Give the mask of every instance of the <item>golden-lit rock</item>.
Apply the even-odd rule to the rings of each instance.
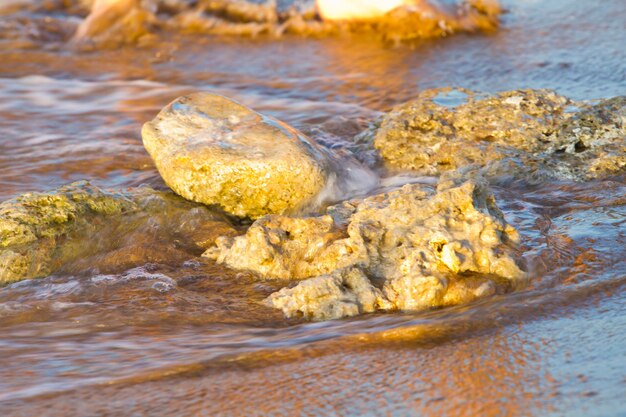
[[[624,170],[624,97],[619,97],[590,106],[575,102],[548,90],[517,90],[486,96],[462,89],[435,89],[425,91],[412,101],[394,108],[383,120],[379,128],[366,134],[373,138],[372,142],[387,166],[393,169],[410,170],[423,175],[437,175],[467,167],[479,170],[485,177],[509,176],[527,179],[553,177],[579,180],[616,175]]]
[[[73,38],[74,44],[82,46],[93,44],[104,47],[135,43],[151,32],[151,27],[156,21],[156,17],[143,5],[142,0],[94,0],[91,4],[91,12],[78,27]]]
[[[228,98],[210,93],[197,93],[179,98],[164,108],[154,120],[145,124],[142,131],[144,145],[166,183],[178,194],[187,199],[209,205],[215,205],[235,216],[257,218],[267,214],[280,214],[301,209],[330,197],[348,192],[363,185],[367,187],[368,178],[373,178],[372,174],[354,160],[336,161],[332,154],[293,128],[275,119],[264,116]]]
[[[491,193],[482,180],[443,180],[438,189],[418,184],[406,185],[394,191],[359,200],[350,201],[328,209],[328,215],[309,218],[270,216],[257,220],[242,237],[216,239],[216,247],[208,250],[205,255],[233,268],[254,271],[268,279],[302,279],[328,274],[351,267],[360,269],[382,293],[388,302],[385,309],[422,309],[466,302],[520,285],[524,282],[525,274],[516,262],[515,247],[519,239],[516,230],[507,224]],[[476,279],[467,280],[466,274],[478,275],[482,281],[477,286]],[[329,278],[315,280],[324,286],[329,285]],[[285,292],[282,297],[292,294],[295,298],[295,293]],[[315,317],[308,311],[305,316]]]
[[[103,191],[84,182],[69,185],[49,193],[29,193],[0,204],[0,284],[44,275],[52,271],[51,263],[57,249],[58,240],[69,233],[80,222],[87,222],[88,218],[96,216],[109,216],[136,209],[135,204],[123,195]]]
[[[386,163],[392,167],[411,170],[426,175],[435,175],[472,164],[482,165],[505,158],[513,151],[539,152],[547,148],[548,138],[568,116],[565,112],[566,106],[571,103],[565,98],[547,90],[525,90],[505,92],[492,97],[484,97],[467,90],[435,89],[424,91],[414,100],[393,109],[384,119],[375,137],[374,145]]]
[[[78,273],[93,268],[104,270],[118,269],[122,265],[130,267],[142,265],[148,262],[181,262],[213,244],[217,234],[232,235],[235,231],[222,216],[212,212],[203,206],[189,202],[169,192],[161,192],[145,187],[115,192],[107,191],[83,182],[78,182],[44,193],[29,193],[4,202],[0,203],[0,285],[25,279],[42,277],[64,268]],[[184,237],[187,243],[182,245],[175,242]]]
[[[390,307],[379,289],[375,288],[361,270],[354,268],[335,270],[331,274],[308,279],[301,282],[293,288],[284,288],[268,297],[265,301],[269,306],[283,310],[286,317],[300,317],[316,320],[328,320],[354,316],[360,314],[373,312],[379,309],[385,309]]]

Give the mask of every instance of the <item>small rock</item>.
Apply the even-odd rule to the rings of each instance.
[[[302,317],[315,320],[329,320],[353,316],[364,313],[370,313],[382,308],[388,307],[388,303],[384,298],[380,290],[374,287],[362,271],[354,268],[335,271],[329,275],[321,276],[303,281],[293,288],[284,288],[268,297],[265,301],[268,305],[282,310],[286,317]]]
[[[424,91],[413,101],[396,107],[385,116],[376,132],[368,131],[364,135],[371,139],[386,165],[391,169],[410,170],[423,175],[438,175],[460,169],[471,169],[488,178],[509,177],[536,182],[551,178],[581,181],[624,174],[626,164],[626,97],[618,97],[602,101],[592,106],[574,102],[547,90],[520,90],[503,92],[489,98],[467,90],[436,89]],[[455,91],[461,91],[467,98],[464,102],[452,107],[443,105],[439,97]]]

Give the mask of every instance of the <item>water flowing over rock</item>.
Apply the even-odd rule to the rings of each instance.
[[[90,216],[108,216],[136,209],[134,203],[120,194],[107,193],[86,183],[75,183],[51,193],[30,193],[0,204],[0,283],[4,283],[19,280],[24,278],[45,275],[49,270],[49,263],[56,248],[57,242],[79,218],[84,220]]]
[[[267,214],[280,214],[300,209],[307,205],[313,205],[333,196],[349,194],[363,187],[367,188],[377,181],[374,175],[355,160],[336,160],[332,154],[293,128],[275,119],[264,116],[232,100],[215,94],[199,93],[179,98],[164,108],[154,120],[145,124],[142,131],[144,144],[166,183],[177,193],[187,199],[210,205],[216,205],[234,216],[257,218]]]
[[[388,167],[395,169],[409,170],[425,175],[435,175],[465,167],[478,168],[486,178],[505,175],[529,179],[551,177],[581,180],[614,175],[624,168],[624,97],[605,100],[593,106],[575,102],[548,90],[517,90],[500,93],[494,96],[486,96],[462,89],[435,89],[423,91],[414,101],[398,106],[385,116],[379,128],[366,133]]]
[[[285,311],[290,317],[296,310],[305,316],[316,319],[346,311],[346,315],[371,310],[344,305],[347,296],[350,304],[358,305],[358,296],[340,288],[345,279],[340,271],[349,268],[357,268],[369,278],[373,286],[381,291],[384,302],[378,302],[382,309],[417,310],[461,303],[516,287],[524,282],[525,274],[515,261],[515,248],[518,238],[516,230],[507,224],[491,193],[483,181],[445,178],[436,189],[422,184],[408,184],[397,190],[359,200],[350,201],[328,208],[326,216],[299,218],[274,215],[258,219],[243,236],[218,238],[215,247],[203,254],[235,269],[255,271],[265,278],[290,280],[317,277],[312,283],[306,281],[291,289],[269,298],[269,302]],[[312,305],[318,305],[323,311],[318,315]]]
[[[219,215],[188,202],[168,192],[161,192],[145,187],[115,192],[106,191],[82,181],[74,183],[46,193],[31,193],[0,203],[0,285],[20,280],[46,276],[73,263],[72,270],[79,271],[90,269],[121,270],[150,262],[156,262],[188,259],[193,251],[202,251],[213,244],[218,235],[234,233],[234,229]],[[158,245],[157,241],[184,235],[189,244],[185,247],[176,247],[166,241]]]

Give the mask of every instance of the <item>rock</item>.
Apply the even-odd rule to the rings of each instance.
[[[234,269],[255,271],[268,279],[301,279],[330,273],[336,269],[348,266],[354,263],[344,239],[346,235],[345,229],[337,226],[331,216],[296,218],[279,215],[268,215],[254,222],[244,236],[219,238],[215,240],[217,246],[206,251],[203,255],[214,259],[219,263],[223,263]]]
[[[502,12],[498,0],[470,0],[450,3],[413,0],[405,2],[410,4],[393,9],[379,19],[373,26],[378,33],[382,34],[383,39],[394,43],[441,37],[455,33],[466,32],[481,32],[488,33],[497,30],[499,23],[499,17]]]
[[[31,193],[0,203],[0,285],[25,279],[42,277],[63,269],[77,273],[87,269],[104,270],[116,269],[122,264],[132,267],[152,261],[174,262],[187,260],[191,254],[200,254],[208,245],[213,245],[216,234],[231,235],[237,233],[222,216],[211,212],[205,207],[188,202],[168,192],[161,192],[145,187],[118,192],[105,191],[86,182],[77,182],[46,193]],[[187,243],[183,245],[175,242],[184,236]]]
[[[71,232],[78,222],[87,222],[88,217],[101,216],[109,216],[135,210],[137,206],[122,194],[108,193],[85,182],[79,182],[68,185],[50,193],[29,193],[0,204],[0,284],[48,274],[52,268],[50,264],[57,249],[57,243],[60,238]]]
[[[366,131],[362,136],[366,138],[374,136],[373,144],[389,168],[413,171],[423,175],[437,175],[462,168],[472,167],[488,178],[510,176],[535,181],[550,178],[582,180],[614,175],[624,168],[624,98],[620,97],[589,106],[574,102],[547,90],[524,90],[504,92],[491,97],[485,97],[467,90],[435,89],[425,91],[415,100],[394,108],[383,120],[374,135]]]
[[[414,100],[393,109],[384,119],[374,139],[374,145],[384,160],[390,167],[412,170],[424,175],[436,175],[472,164],[484,166],[493,161],[505,158],[518,150],[537,152],[547,149],[547,138],[558,129],[559,125],[567,116],[565,110],[570,101],[547,90],[526,90],[505,92],[492,97],[482,97],[468,90],[434,89],[424,91]]]
[[[179,98],[164,108],[154,120],[145,124],[142,131],[144,144],[166,183],[178,194],[189,200],[217,206],[235,216],[257,218],[267,214],[292,212],[336,194],[344,194],[360,187],[361,177],[374,178],[372,174],[354,160],[337,162],[331,153],[291,127],[277,120],[262,115],[228,98],[208,93],[199,93]]]
[[[573,179],[593,179],[626,174],[626,95],[600,101],[594,105],[584,106],[570,118],[564,122],[554,134],[552,140],[560,145],[553,150],[553,158],[552,169],[562,177]]]
[[[197,1],[195,8],[166,16],[160,23],[168,27],[189,32],[217,35],[255,36],[264,35],[277,37],[287,33],[315,37],[359,33],[369,37],[373,34],[385,41],[398,42],[440,37],[459,32],[491,32],[498,28],[501,9],[497,0],[469,0],[449,3],[411,0],[389,0],[385,1],[365,0],[335,0],[262,2],[238,0]]]
[[[316,320],[329,320],[353,316],[364,313],[369,313],[388,307],[388,303],[384,298],[380,290],[374,287],[366,276],[359,269],[349,268],[335,271],[329,275],[320,276],[303,281],[292,288],[284,288],[268,297],[265,301],[269,306],[282,310],[286,317],[300,317]]]
[[[33,242],[41,238],[52,237],[64,231],[64,227],[79,217],[88,214],[112,215],[135,209],[134,203],[121,194],[109,193],[104,191],[85,182],[77,182],[61,188],[52,193],[28,193],[0,204],[0,248],[4,248]]]
[[[394,191],[359,200],[350,201],[330,208],[324,217],[296,218],[274,215],[257,220],[242,237],[216,239],[216,247],[208,250],[204,255],[233,268],[253,271],[268,279],[292,280],[331,274],[347,268],[356,268],[362,271],[383,294],[388,303],[385,309],[413,310],[461,303],[523,285],[526,276],[515,260],[515,247],[519,239],[516,230],[507,224],[492,195],[483,180],[443,180],[437,189],[421,184],[411,184]],[[311,292],[310,286],[322,285],[324,294],[337,282],[335,278],[319,279],[302,287]],[[281,296],[295,295],[290,291]]]
[[[156,22],[156,18],[144,4],[143,0],[93,0],[90,13],[78,27],[72,40],[73,44],[82,48],[88,46],[96,45],[100,47],[115,47],[125,44],[133,44],[148,36],[153,26]]]

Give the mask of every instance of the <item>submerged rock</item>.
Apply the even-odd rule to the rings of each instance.
[[[58,241],[80,222],[88,223],[90,217],[101,216],[109,216],[135,210],[137,206],[123,194],[109,193],[92,186],[85,182],[79,182],[61,188],[52,193],[29,193],[0,204],[0,284],[48,274],[51,268],[50,263],[57,248]]]
[[[624,165],[619,151],[624,149],[624,99],[620,98],[604,101],[592,107],[580,104],[547,90],[516,90],[485,97],[467,90],[436,89],[425,91],[415,100],[394,108],[383,120],[373,134],[373,144],[388,167],[395,169],[410,170],[423,175],[436,175],[470,166],[481,170],[482,175],[489,177],[505,175],[527,178],[549,177],[582,179],[612,175]]]
[[[217,235],[231,234],[235,230],[220,216],[203,207],[199,207],[171,194],[143,187],[122,192],[109,192],[84,182],[77,182],[46,193],[31,193],[0,203],[0,285],[20,280],[46,276],[62,268],[68,268],[77,272],[87,269],[107,270],[136,266],[153,261],[166,261],[175,258],[189,257],[185,250],[199,253],[213,244]],[[158,242],[177,237],[185,236],[189,243],[185,246],[172,247],[171,242]]]
[[[177,193],[187,199],[210,205],[217,205],[230,214],[242,217],[258,218],[266,214],[283,213],[300,209],[332,194],[349,192],[360,187],[363,177],[374,179],[374,175],[355,161],[335,161],[333,155],[293,128],[275,119],[264,116],[232,100],[215,94],[198,93],[179,98],[164,108],[154,120],[145,124],[142,133],[144,144],[166,183]]]
[[[302,279],[335,273],[346,268],[356,268],[362,271],[383,294],[385,309],[413,310],[462,303],[519,285],[526,276],[516,263],[514,255],[518,236],[514,228],[507,224],[493,197],[484,182],[477,180],[463,181],[441,181],[437,189],[423,185],[411,184],[391,192],[330,207],[326,216],[298,218],[274,215],[257,220],[243,236],[216,239],[216,248],[209,249],[204,255],[233,268],[254,271],[269,279]],[[335,288],[340,282],[337,274],[331,278],[318,278],[311,284],[301,284],[293,290],[281,293],[279,305],[274,297],[269,300],[292,316],[295,304],[303,315],[315,318],[310,306],[302,305],[302,299],[319,304],[317,285],[322,286],[321,294],[332,293],[341,300]],[[296,297],[299,301],[287,302],[284,297]],[[308,298],[302,294],[315,294]]]

